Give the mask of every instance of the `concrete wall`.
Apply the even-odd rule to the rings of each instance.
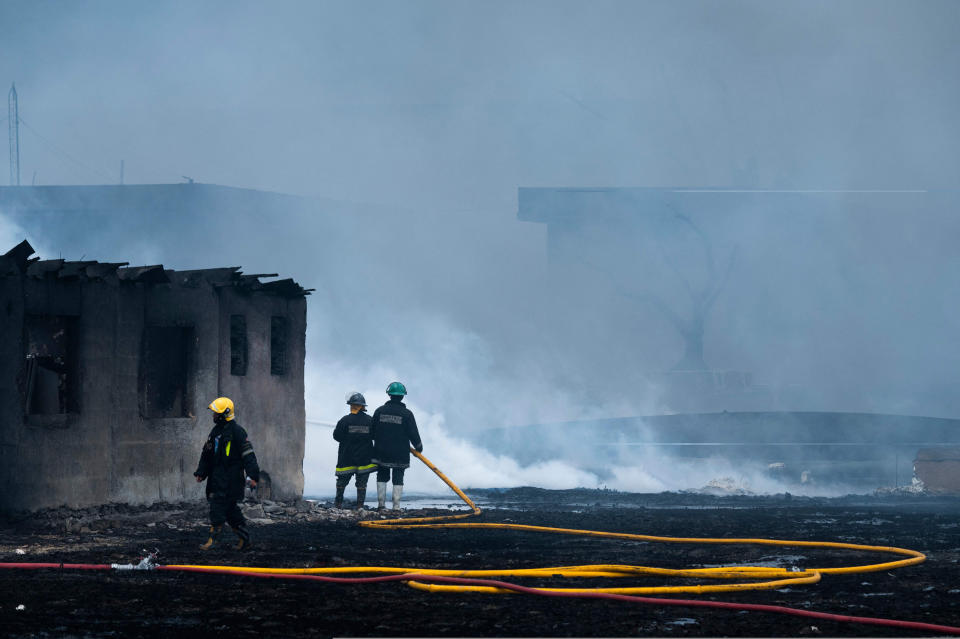
[[[13,335],[15,344],[3,358],[11,364],[4,366],[3,439],[7,444],[3,464],[4,483],[9,488],[0,494],[0,504],[7,508],[23,508],[61,503],[89,504],[104,501],[109,494],[109,431],[100,420],[103,402],[100,396],[111,387],[109,372],[97,367],[95,360],[80,368],[78,378],[81,411],[58,414],[24,416],[25,389],[24,368],[24,316],[28,314],[68,316],[78,318],[71,338],[77,340],[79,359],[94,356],[104,331],[111,332],[111,327],[98,324],[94,316],[88,321],[80,320],[84,313],[84,301],[90,309],[100,310],[108,284],[71,282],[54,279],[6,278],[4,304],[20,311],[14,314],[20,325],[5,327],[4,336]],[[20,288],[21,296],[15,297],[15,288]],[[7,395],[10,389],[15,389],[14,394]]]
[[[302,461],[305,432],[303,375],[306,300],[254,293],[241,295],[230,287],[218,288],[201,277],[188,286],[126,282],[113,275],[101,280],[0,276],[0,478],[0,510],[31,509],[65,504],[77,507],[109,502],[146,503],[202,498],[203,486],[192,478],[203,442],[212,424],[208,403],[223,394],[236,400],[239,422],[248,430],[263,468],[271,473],[277,496],[300,497],[303,489]],[[63,414],[25,415],[25,366],[24,319],[27,314],[74,316],[79,363],[79,411]],[[143,339],[145,327],[192,327],[184,416],[149,418],[143,415],[138,386],[143,372]],[[230,375],[229,314],[246,314],[250,348],[248,376],[235,378]],[[270,316],[289,317],[287,374],[282,376],[270,375]]]
[[[258,296],[243,295],[233,288],[219,288],[220,306],[220,331],[225,337],[219,341],[219,386],[221,394],[234,399],[238,422],[247,430],[262,469],[269,473],[272,483],[272,496],[282,498],[302,496],[304,481],[302,467],[305,439],[305,416],[303,371],[305,358],[306,305],[305,298],[288,298],[262,295]],[[246,375],[231,375],[230,316],[234,314],[243,314],[246,318],[248,357]],[[271,316],[287,317],[287,372],[283,375],[271,375]]]
[[[117,373],[116,388],[125,390],[117,406],[123,407],[113,423],[112,494],[113,500],[131,503],[165,501],[202,497],[203,489],[192,477],[209,424],[207,406],[217,395],[217,357],[220,335],[217,320],[217,297],[210,283],[202,282],[194,289],[167,284],[153,285],[145,289],[143,284],[128,285],[137,289],[135,295],[121,294],[121,300],[132,302],[117,333],[126,342],[117,359],[125,364]],[[150,418],[142,414],[138,391],[138,376],[142,374],[142,334],[147,326],[168,327],[188,327],[193,329],[193,342],[187,381],[190,404],[187,417]]]
[[[960,495],[960,446],[955,447],[939,447],[922,449],[918,451],[914,464],[914,472],[916,477],[923,482],[926,490],[932,493]]]
[[[23,301],[23,280],[19,277],[0,277],[0,381],[0,455],[0,484],[9,488],[0,492],[0,504],[7,504],[17,496],[8,494],[11,486],[15,486],[20,446],[20,439],[23,428],[23,409],[21,396],[24,310]]]

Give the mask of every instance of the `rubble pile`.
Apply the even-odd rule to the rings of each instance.
[[[206,502],[161,503],[146,505],[108,504],[79,509],[65,507],[51,508],[38,511],[12,513],[1,516],[6,522],[37,531],[76,533],[110,532],[114,529],[123,529],[138,525],[148,527],[162,526],[174,530],[187,530],[208,525],[208,507]],[[383,518],[388,515],[369,509],[335,509],[330,502],[318,502],[307,500],[275,501],[247,496],[241,504],[241,510],[251,525],[268,525],[278,523],[287,523],[370,519]]]

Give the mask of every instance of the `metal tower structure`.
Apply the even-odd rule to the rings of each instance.
[[[17,92],[13,83],[8,96],[8,121],[9,155],[10,185],[20,185],[19,146],[19,124]]]

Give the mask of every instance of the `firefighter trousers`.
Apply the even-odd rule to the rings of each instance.
[[[207,497],[210,510],[210,524],[213,526],[222,526],[225,521],[233,528],[237,528],[245,524],[245,519],[236,500],[230,499],[225,495],[221,494],[211,494]]]
[[[394,467],[393,468],[389,467],[380,466],[377,471],[377,482],[381,483],[389,481],[391,478],[391,470],[392,472],[392,481],[394,485],[402,486],[404,482],[404,468]]]

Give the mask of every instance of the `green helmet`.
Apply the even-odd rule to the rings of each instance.
[[[393,382],[386,388],[386,393],[391,396],[405,396],[407,393],[405,386],[399,382]]]

